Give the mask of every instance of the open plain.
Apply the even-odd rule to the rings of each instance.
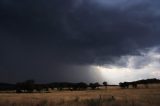
[[[127,89],[122,89],[118,87],[109,87],[106,89],[89,90],[81,91],[57,91],[55,90],[51,91],[50,89],[49,93],[19,93],[21,94],[13,93],[9,93],[11,92],[5,93],[0,93],[0,106],[160,106],[160,89],[159,87],[145,88],[139,88],[135,89],[131,88]]]

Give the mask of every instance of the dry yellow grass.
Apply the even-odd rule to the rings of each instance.
[[[92,90],[84,91],[53,91],[50,93],[25,93],[21,94],[11,93],[1,93],[0,96],[0,106],[160,106],[160,90],[159,88],[139,89],[130,89],[110,88],[106,90],[100,90],[90,91]]]

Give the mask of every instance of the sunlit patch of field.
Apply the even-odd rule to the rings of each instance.
[[[78,91],[53,91],[50,93],[24,93],[20,94],[12,93],[1,93],[0,96],[0,106],[160,106],[160,89],[158,88],[151,88],[145,89],[147,88],[135,89],[131,89],[109,88],[107,89],[96,90]]]

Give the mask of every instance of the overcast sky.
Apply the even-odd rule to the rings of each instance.
[[[0,78],[0,82],[13,82],[11,83],[22,81],[29,79],[33,79],[39,82],[52,82],[61,81],[78,82],[82,81],[87,82],[107,81],[114,84],[118,83],[121,81],[131,81],[146,78],[160,78],[160,10],[160,0],[83,0],[0,0]]]

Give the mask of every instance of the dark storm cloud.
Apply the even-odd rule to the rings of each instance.
[[[77,65],[82,65],[103,64],[110,63],[116,58],[125,55],[131,54],[135,54],[137,50],[145,48],[159,45],[160,38],[159,35],[160,14],[159,1],[155,0],[151,1],[147,0],[136,1],[122,0],[122,3],[110,2],[105,2],[105,0],[99,0],[97,4],[94,0],[46,0],[0,0],[0,40],[1,56],[0,56],[1,73],[6,72],[16,74],[15,76],[20,76],[22,77],[26,75],[30,76],[29,78],[35,76],[35,72],[36,73],[40,74],[36,76],[44,75],[46,72],[46,76],[50,74],[57,74],[62,72],[69,73],[68,71],[62,71],[63,67],[67,65],[72,66]],[[85,71],[81,71],[82,75],[88,74]],[[73,69],[68,67],[68,70],[72,70],[73,73]],[[54,77],[57,75],[53,75]]]

